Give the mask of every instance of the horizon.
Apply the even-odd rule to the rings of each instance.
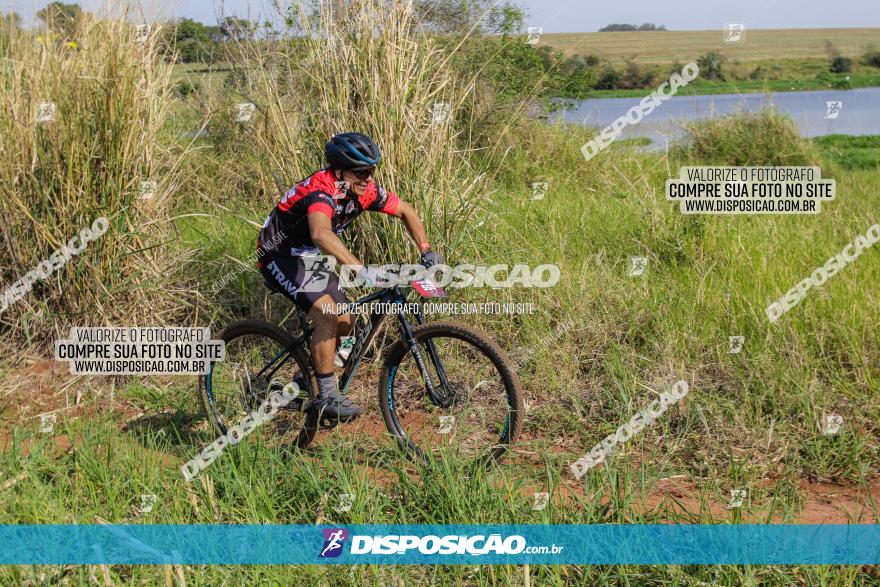
[[[743,23],[748,30],[774,30],[867,29],[880,28],[880,9],[864,0],[846,0],[836,3],[834,13],[827,11],[827,4],[817,1],[777,0],[767,4],[759,0],[743,0],[738,6],[731,6],[723,0],[696,2],[685,1],[661,5],[645,0],[633,0],[625,5],[578,7],[575,0],[521,0],[513,3],[526,11],[524,26],[543,27],[543,34],[582,34],[599,32],[599,28],[612,24],[631,24],[637,26],[646,23],[665,26],[668,32],[714,31],[723,28],[725,23]],[[209,26],[217,25],[218,16],[238,16],[259,22],[273,20],[267,0],[263,0],[264,6],[248,0],[222,0],[218,2],[186,3],[181,0],[142,6],[142,12],[148,22],[184,18],[189,18]],[[50,2],[29,0],[0,0],[0,12],[17,12],[27,25],[33,25],[37,11]],[[78,3],[84,10],[95,12],[102,2],[98,0],[84,0]]]

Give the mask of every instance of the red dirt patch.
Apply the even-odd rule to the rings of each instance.
[[[707,492],[705,503],[701,500],[699,487],[684,476],[676,476],[659,480],[647,494],[635,498],[630,504],[635,514],[665,514],[679,522],[708,515],[716,521],[731,520],[737,511],[741,521],[751,523],[777,523],[812,524],[845,524],[849,523],[876,524],[880,518],[877,510],[873,509],[871,503],[880,504],[880,484],[869,485],[870,494],[859,487],[820,483],[799,482],[799,489],[804,500],[803,507],[795,513],[793,519],[785,520],[777,509],[770,513],[771,502],[770,498],[750,503],[747,495],[741,508],[728,508],[728,499]],[[550,498],[552,502],[564,507],[573,507],[577,501],[584,498],[584,488],[582,484],[564,480]],[[524,491],[527,498],[540,491],[544,493],[547,489],[532,486]],[[608,498],[603,498],[600,503],[609,504]]]

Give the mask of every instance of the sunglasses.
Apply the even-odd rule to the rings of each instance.
[[[349,172],[356,176],[358,179],[365,180],[371,177],[375,171],[375,167],[369,167],[354,169],[349,170]]]

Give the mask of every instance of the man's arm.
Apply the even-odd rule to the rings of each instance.
[[[393,216],[400,218],[403,222],[408,232],[419,248],[420,253],[424,252],[423,246],[428,244],[428,241],[424,226],[417,211],[409,204],[401,200],[398,204],[397,208]]]
[[[330,218],[325,214],[321,212],[314,212],[308,214],[309,227],[312,240],[324,254],[335,257],[338,263],[346,265],[350,265],[361,266],[362,264],[347,248],[340,238],[333,232]]]

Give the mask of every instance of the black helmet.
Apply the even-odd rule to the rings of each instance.
[[[355,132],[349,132],[334,135],[325,146],[325,159],[331,168],[342,169],[351,169],[378,165],[381,158],[380,149],[371,138],[363,134]]]

